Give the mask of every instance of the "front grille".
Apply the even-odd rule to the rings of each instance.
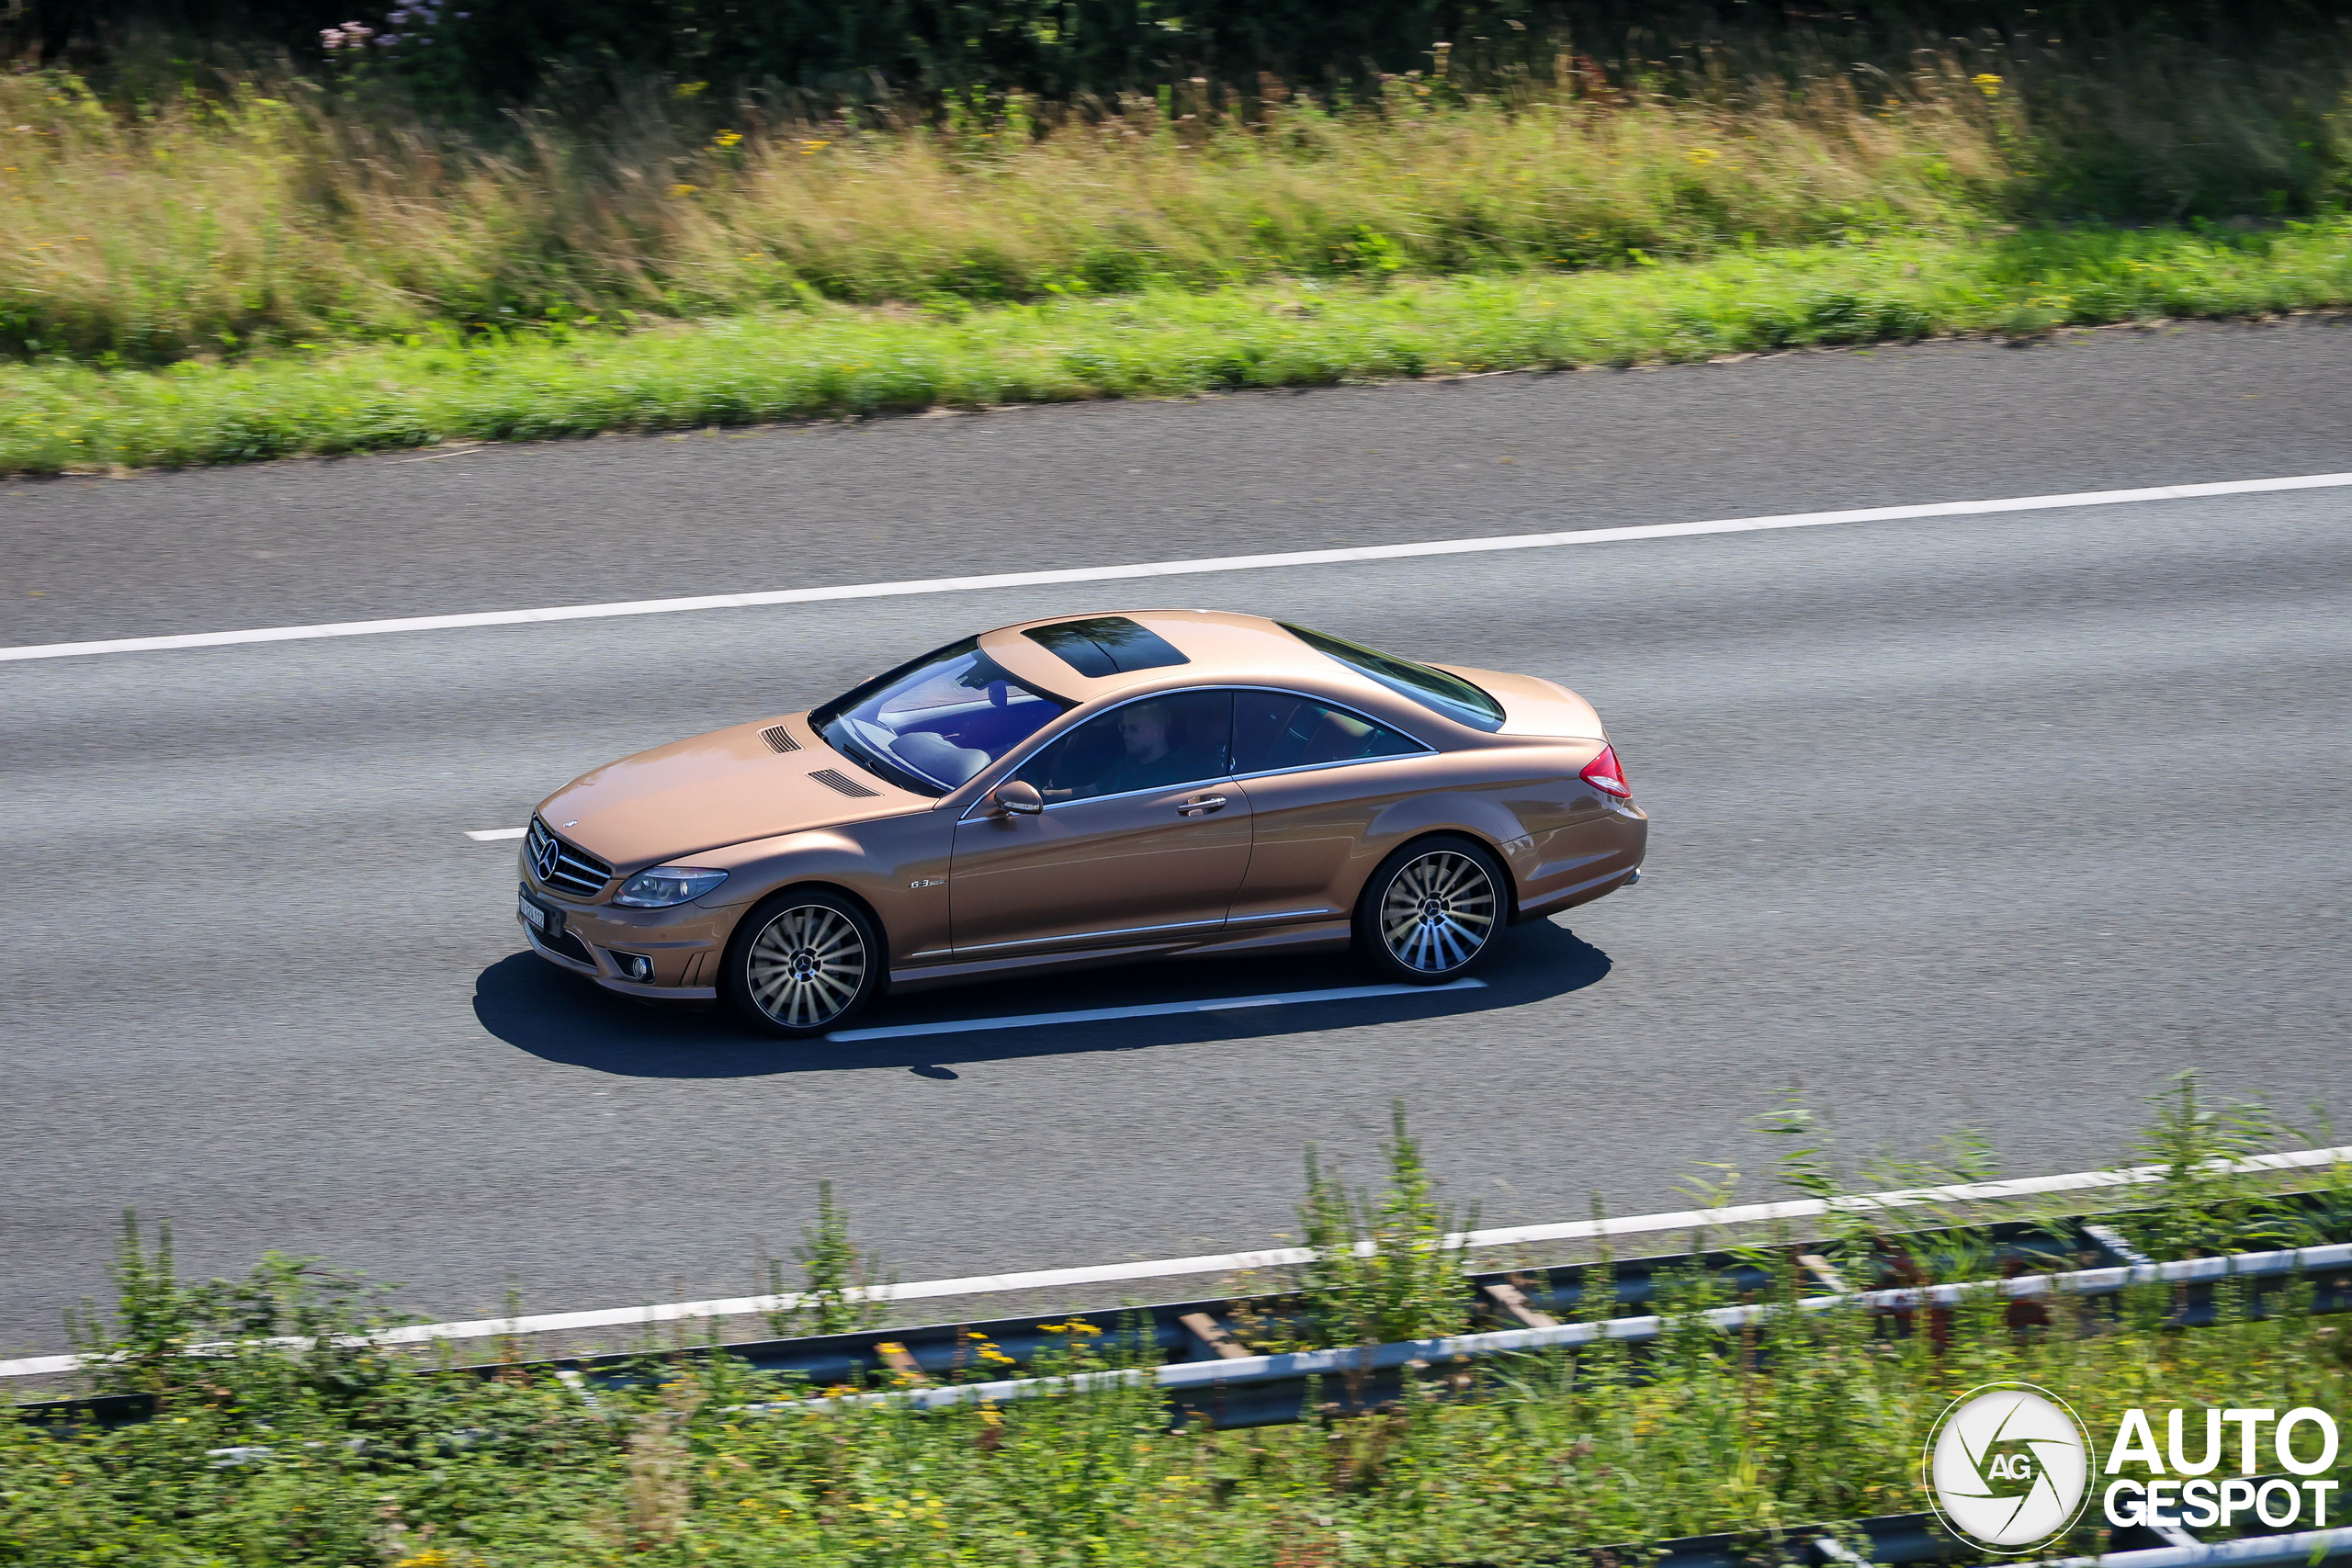
[[[853,781],[834,770],[826,769],[812,772],[808,777],[843,795],[855,797],[874,797],[879,793]]]
[[[554,834],[536,817],[529,826],[526,842],[526,860],[536,879],[545,886],[582,897],[592,897],[601,892],[615,874],[609,866]]]
[[[774,751],[780,753],[791,752],[799,750],[799,744],[791,735],[785,725],[778,724],[762,730],[762,738]]]

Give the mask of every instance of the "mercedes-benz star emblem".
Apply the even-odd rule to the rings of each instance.
[[[532,862],[535,873],[542,882],[547,881],[558,866],[560,854],[558,844],[550,835],[532,847]]]

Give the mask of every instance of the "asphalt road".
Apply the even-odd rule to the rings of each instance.
[[[1754,1121],[1792,1089],[1832,1116],[1849,1151],[1916,1154],[1964,1122],[1989,1133],[2014,1175],[2121,1158],[2151,1094],[2177,1069],[2352,1120],[2343,913],[2352,899],[2352,496],[2325,491],[1186,578],[1146,598],[1281,614],[1402,651],[1559,678],[1597,702],[1657,822],[1644,886],[1512,937],[1481,993],[844,1045],[789,1046],[602,996],[524,955],[510,915],[514,846],[469,842],[583,767],[662,739],[817,701],[887,662],[975,627],[1129,598],[1085,585],[22,663],[0,669],[0,825],[12,852],[0,1106],[0,1353],[57,1348],[59,1308],[96,1291],[120,1209],[174,1220],[189,1272],[241,1270],[266,1248],[314,1253],[394,1281],[429,1316],[575,1308],[751,1290],[753,1236],[788,1245],[827,1177],[904,1279],[1253,1247],[1286,1229],[1307,1141],[1364,1172],[1393,1097],[1406,1100],[1452,1193],[1498,1225],[1681,1205],[1678,1179],[1728,1159],[1760,1190],[1770,1153]],[[2352,345],[2330,328],[2100,336],[2036,352],[1951,347],[1615,376],[1532,378],[492,452],[2,488],[7,644],[1425,537],[2344,469]],[[877,1022],[1348,984],[1338,962],[1175,966],[888,1002]]]

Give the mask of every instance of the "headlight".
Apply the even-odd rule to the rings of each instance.
[[[723,870],[684,867],[657,867],[628,877],[612,901],[617,907],[651,908],[671,907],[699,898],[718,888],[729,874]]]

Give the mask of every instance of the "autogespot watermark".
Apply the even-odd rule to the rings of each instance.
[[[2194,1459],[2185,1450],[2188,1412],[2126,1409],[2107,1449],[2102,1511],[2109,1527],[2231,1528],[2249,1515],[2268,1529],[2325,1527],[2335,1480],[2286,1478],[2268,1470],[2312,1479],[2335,1466],[2339,1446],[2337,1424],[2326,1412],[2306,1406],[2280,1412],[2267,1408],[2204,1409],[2202,1442]],[[1923,1478],[1938,1515],[1953,1532],[1990,1553],[2017,1556],[2045,1545],[2075,1526],[2090,1498],[2092,1446],[2089,1431],[2063,1400],[2033,1385],[2006,1382],[1973,1389],[1949,1405],[1931,1431],[1923,1458]],[[2213,1479],[2234,1451],[2237,1475]],[[2167,1437],[2161,1449],[2155,1434],[2160,1423]],[[2223,1427],[2236,1427],[2234,1444]]]
[[[2084,1428],[2070,1408],[2044,1390],[2024,1383],[1996,1383],[1973,1390],[1952,1403],[1931,1430],[1923,1461],[1927,1488],[1939,1515],[1952,1531],[1990,1552],[2010,1555],[2029,1551],[2068,1529],[2082,1511],[2087,1492],[2090,1445]]]

